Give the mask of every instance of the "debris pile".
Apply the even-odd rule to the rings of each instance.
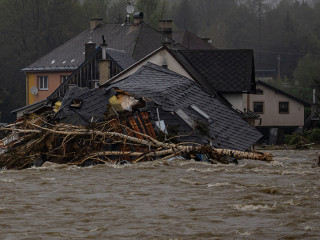
[[[125,124],[117,118],[97,123],[93,123],[86,126],[78,126],[70,124],[60,123],[53,124],[46,122],[41,117],[32,119],[26,119],[17,123],[8,125],[0,130],[9,132],[8,136],[0,142],[4,145],[5,139],[11,139],[6,145],[7,151],[0,155],[0,168],[13,169],[21,169],[33,166],[40,166],[46,161],[57,163],[84,166],[101,163],[121,163],[124,161],[128,163],[136,163],[142,161],[151,161],[157,159],[166,159],[177,156],[184,156],[186,159],[195,158],[200,155],[206,158],[209,162],[214,163],[219,162],[224,163],[228,163],[227,156],[239,159],[243,158],[269,161],[273,157],[269,154],[261,153],[245,152],[223,149],[215,149],[209,146],[205,146],[197,144],[175,143],[171,143],[167,141],[159,141],[154,131],[147,113],[138,113],[144,117],[144,129],[143,133],[135,130],[136,129]],[[132,122],[139,122],[141,119],[134,121],[134,114],[125,117],[133,126]]]

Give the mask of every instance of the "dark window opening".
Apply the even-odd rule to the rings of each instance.
[[[279,102],[279,113],[282,114],[288,114],[289,112],[289,102]]]
[[[262,114],[264,111],[263,106],[264,108],[264,106],[263,102],[254,102],[254,113],[258,113]]]

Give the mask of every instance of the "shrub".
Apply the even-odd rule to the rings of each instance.
[[[309,142],[320,142],[320,130],[319,128],[315,128],[309,131],[307,131],[306,137]]]
[[[285,143],[289,145],[299,144],[298,143],[305,140],[304,137],[303,137],[299,134],[297,133],[295,133],[291,135],[286,135],[285,138]]]

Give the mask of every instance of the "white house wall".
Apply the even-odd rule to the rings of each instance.
[[[257,89],[261,89],[264,93],[261,95],[250,95],[250,110],[253,111],[253,102],[263,102],[264,106],[263,105],[264,111],[261,115],[259,112],[260,118],[261,116],[262,121],[260,126],[288,127],[293,126],[303,127],[304,123],[304,105],[280,93],[277,93],[273,90],[261,85],[257,85]],[[281,115],[279,112],[279,102],[289,102],[289,113],[287,114],[282,113]]]
[[[235,108],[243,112],[245,109],[247,105],[247,94],[243,94],[239,93],[240,94],[223,94],[223,95],[233,106]]]

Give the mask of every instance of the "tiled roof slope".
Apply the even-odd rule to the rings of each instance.
[[[106,111],[106,107],[109,102],[110,96],[106,95],[104,91],[100,89],[95,89],[81,88],[77,86],[72,86],[68,91],[64,97],[60,110],[57,114],[55,118],[60,120],[62,122],[77,125],[87,125],[91,122],[95,122],[102,121],[104,117],[104,112]],[[82,101],[81,108],[76,108],[70,107],[71,102],[74,98]]]
[[[129,67],[135,63],[135,62],[132,57],[123,50],[119,50],[110,48],[107,48],[107,55],[109,55],[113,60],[115,62],[123,69],[125,69]]]
[[[108,89],[117,87],[139,97],[151,98],[154,103],[161,106],[162,112],[167,112],[166,116],[161,116],[161,118],[165,117],[169,120],[173,118],[171,113],[181,109],[189,116],[196,121],[204,122],[208,127],[208,134],[211,136],[206,139],[211,141],[214,147],[242,150],[246,150],[253,144],[263,136],[254,128],[247,123],[238,115],[214,97],[205,92],[200,85],[191,80],[176,73],[150,63],[148,63],[139,69],[139,70],[129,77],[113,84]],[[210,123],[202,116],[189,106],[193,104],[210,116],[212,123]],[[194,137],[196,142],[196,135],[194,134],[189,137]],[[152,114],[156,114],[154,109]]]
[[[214,50],[178,50],[173,52],[182,64],[186,65],[192,75],[198,80],[200,76],[210,83],[212,87],[221,93],[251,92],[255,91],[254,59],[253,54],[253,50],[239,49],[218,49]]]
[[[186,48],[190,50],[200,50],[198,49],[206,50],[210,50],[215,49],[215,47],[204,40],[200,38],[194,34],[186,30],[174,30],[172,34],[172,39],[177,42],[179,43]]]
[[[109,48],[123,50],[128,54],[136,61],[140,60],[143,57],[160,47],[165,42],[166,38],[163,34],[144,23],[142,23],[136,26],[124,24],[125,25],[117,24],[102,24],[93,30],[87,29],[41,58],[26,68],[21,70],[27,71],[34,70],[47,70],[51,71],[60,70],[72,70],[77,68],[85,60],[85,45],[90,39],[95,43],[100,44],[102,41],[102,34],[104,36]],[[177,45],[177,49],[183,49],[183,46]]]

